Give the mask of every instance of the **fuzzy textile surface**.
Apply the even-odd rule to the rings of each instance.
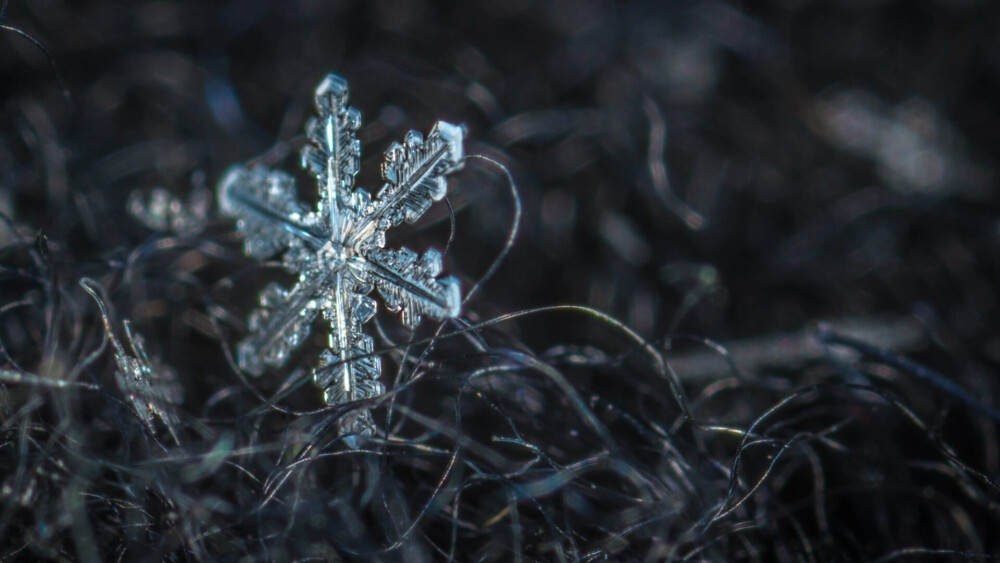
[[[989,560],[1000,557],[1000,330],[1000,176],[1000,4],[989,0],[815,1],[420,0],[227,2],[11,0],[0,17],[0,561],[663,561]],[[330,71],[351,82],[351,103],[364,113],[360,186],[378,186],[381,152],[411,129],[426,132],[437,119],[467,125],[466,166],[448,179],[448,196],[416,223],[392,230],[387,246],[445,250],[444,274],[458,276],[466,301],[460,319],[424,322],[411,333],[383,306],[365,330],[374,337],[387,394],[360,404],[327,406],[308,376],[325,344],[325,331],[316,329],[285,366],[255,378],[239,371],[233,356],[264,286],[294,280],[277,265],[245,258],[232,220],[219,214],[213,188],[230,165],[253,160],[296,173],[304,200],[316,197],[297,163],[315,85]],[[356,408],[371,408],[378,430],[373,439],[354,449],[337,433],[338,421]],[[176,202],[159,222],[134,212],[155,198]],[[141,357],[128,336],[148,354],[149,370],[131,380],[121,365]]]

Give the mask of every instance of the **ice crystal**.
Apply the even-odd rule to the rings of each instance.
[[[128,204],[128,213],[151,230],[171,232],[183,236],[199,234],[206,226],[211,199],[211,191],[205,187],[196,188],[185,201],[164,188],[158,187],[148,191],[134,190],[130,196]]]
[[[359,110],[347,106],[348,90],[345,79],[330,73],[315,90],[317,116],[310,119],[306,128],[309,142],[301,152],[301,165],[317,179],[319,196],[315,211],[298,201],[294,179],[287,174],[258,165],[233,167],[218,185],[218,197],[222,213],[237,219],[237,231],[243,237],[245,254],[261,261],[283,252],[283,266],[300,277],[290,290],[271,283],[260,293],[259,306],[249,317],[249,335],[238,345],[237,358],[240,369],[258,376],[267,367],[281,367],[309,334],[311,324],[321,311],[331,326],[328,343],[312,376],[323,392],[325,401],[331,405],[378,396],[384,392],[372,339],[361,328],[376,312],[376,301],[368,295],[377,288],[389,310],[402,313],[403,324],[412,330],[423,316],[442,319],[458,316],[462,304],[456,277],[438,278],[442,268],[442,255],[432,248],[421,256],[407,249],[384,249],[386,231],[404,221],[413,223],[434,203],[444,197],[447,187],[445,176],[462,167],[464,127],[437,121],[427,138],[413,130],[386,151],[382,167],[383,187],[374,195],[353,185],[360,163],[360,143],[355,135],[362,121]],[[360,444],[375,431],[368,411],[357,411],[341,424],[349,443]]]
[[[115,375],[117,385],[135,414],[143,423],[152,435],[156,434],[156,420],[158,419],[170,434],[175,443],[180,443],[176,430],[177,420],[168,405],[181,403],[181,390],[172,371],[166,366],[151,360],[146,351],[141,335],[133,331],[130,323],[127,319],[123,321],[125,338],[131,352],[127,351],[116,336],[104,301],[99,294],[101,290],[96,281],[84,277],[79,284],[93,297],[99,307],[107,338],[112,347],[117,368]]]

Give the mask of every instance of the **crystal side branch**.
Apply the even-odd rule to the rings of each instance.
[[[300,277],[290,290],[271,283],[260,293],[260,307],[249,315],[249,334],[238,346],[238,364],[246,372],[259,376],[267,366],[280,367],[309,334],[311,324],[320,312],[331,325],[328,344],[312,377],[324,391],[324,399],[330,405],[377,396],[385,391],[379,380],[380,360],[373,353],[373,341],[361,328],[376,312],[376,302],[368,294],[377,288],[389,310],[402,312],[402,323],[412,330],[424,316],[440,320],[459,316],[461,308],[460,286],[456,277],[438,278],[442,268],[442,254],[432,249],[420,256],[409,249],[384,249],[386,230],[403,222],[414,222],[447,193],[446,175],[460,169],[464,162],[464,127],[437,121],[427,138],[413,130],[386,151],[382,168],[384,184],[373,198],[366,190],[352,188],[360,163],[360,143],[355,136],[361,122],[360,111],[347,105],[347,81],[330,73],[315,91],[317,115],[306,126],[309,142],[301,152],[301,165],[317,179],[319,195],[315,211],[298,201],[295,181],[287,174],[260,166],[233,166],[217,187],[221,212],[236,219],[246,255],[262,261],[283,252],[284,268]],[[349,422],[346,432],[364,437],[374,430],[367,411]]]

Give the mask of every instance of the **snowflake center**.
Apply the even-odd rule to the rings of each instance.
[[[351,257],[353,253],[350,248],[342,243],[331,240],[325,243],[323,247],[319,250],[319,255],[332,269],[338,269],[344,265]]]

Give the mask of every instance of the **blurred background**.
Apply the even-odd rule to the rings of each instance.
[[[76,2],[5,2],[0,37],[0,210],[9,220],[0,225],[0,331],[7,370],[43,374],[57,359],[66,374],[99,344],[103,326],[76,280],[89,275],[106,285],[116,314],[132,320],[184,390],[177,404],[184,440],[169,452],[153,447],[115,394],[110,356],[76,372],[112,397],[74,397],[15,382],[5,391],[3,425],[9,462],[0,532],[6,556],[82,559],[151,552],[179,559],[380,557],[390,559],[735,559],[824,560],[997,554],[999,457],[996,433],[1000,251],[996,156],[1000,141],[1000,5],[978,0],[858,1],[384,1]],[[227,223],[209,206],[190,232],[162,234],[128,215],[129,203],[158,187],[189,204],[205,198],[228,166],[253,158],[295,172],[315,84],[331,70],[346,78],[363,119],[361,187],[377,188],[382,150],[411,128],[426,132],[437,119],[467,124],[468,153],[488,156],[510,168],[522,213],[511,252],[464,311],[471,324],[537,307],[579,303],[620,320],[672,366],[654,374],[643,346],[605,319],[566,311],[531,314],[486,329],[479,344],[444,340],[432,353],[440,380],[401,396],[420,431],[398,430],[403,453],[333,459],[284,474],[294,451],[323,441],[323,416],[265,412],[228,367],[220,342],[232,347],[263,283],[291,278],[245,261]],[[487,270],[511,235],[516,205],[502,170],[472,158],[449,182],[449,205],[436,205],[417,225],[393,230],[388,245],[443,249],[455,223],[445,267],[469,288]],[[855,345],[822,347],[811,330],[822,322],[886,353]],[[383,313],[377,324],[383,347],[409,338],[394,316]],[[276,474],[298,483],[258,506]],[[560,373],[562,378],[524,374],[526,356]],[[70,476],[74,455],[101,460],[77,479]],[[296,375],[293,371],[252,383],[273,392]],[[307,385],[290,402],[297,409],[319,408]],[[228,462],[209,471],[198,455],[225,450]],[[61,439],[70,422],[88,429],[78,443]],[[477,386],[470,374],[496,368],[500,379]],[[322,347],[323,331],[315,330],[301,366]],[[384,358],[387,387],[394,376],[398,350]],[[203,473],[176,479],[168,461]],[[299,173],[301,195],[310,202],[313,183]],[[494,398],[462,407],[461,393]],[[299,446],[289,446],[290,426],[303,435]],[[670,383],[683,386],[691,411]]]

